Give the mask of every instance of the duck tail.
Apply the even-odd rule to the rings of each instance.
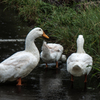
[[[80,72],[82,70],[80,66],[79,65],[75,65],[72,70],[75,71]]]
[[[42,48],[43,54],[49,54],[50,52],[46,42],[44,40],[43,43]]]
[[[61,59],[62,62],[66,62],[66,58],[67,60],[66,55],[61,55],[60,61]]]

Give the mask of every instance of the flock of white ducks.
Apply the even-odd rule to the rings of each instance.
[[[40,55],[39,52],[39,51],[36,46],[34,42],[36,38],[40,37],[41,36],[46,37],[44,38],[49,38],[44,32],[41,28],[37,27],[37,28],[32,29],[28,34],[25,41],[25,49],[24,51],[20,51],[14,54],[2,62],[0,64],[0,82],[11,81],[17,80],[18,82],[17,86],[18,85],[19,86],[23,85],[21,83],[21,78],[24,78],[26,76],[38,65],[40,58],[46,63],[46,67],[48,67],[47,63],[54,62],[56,62],[56,68],[58,68],[58,62],[59,60],[66,61],[66,56],[62,54],[64,49],[63,48],[60,44],[50,43],[43,42],[42,51]],[[78,76],[85,75],[85,83],[87,80],[87,76],[91,70],[92,66],[91,68],[93,62],[92,57],[85,53],[84,49],[83,48],[84,43],[84,39],[82,35],[79,35],[77,41],[77,52],[70,55],[67,60],[67,71],[72,75],[71,80],[72,82],[73,80],[73,76]]]

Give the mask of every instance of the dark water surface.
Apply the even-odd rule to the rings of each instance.
[[[40,61],[39,65],[26,77],[21,81],[23,81],[23,85],[22,87],[18,87],[16,86],[16,82],[11,82],[1,83],[0,86],[0,100],[100,100],[100,93],[99,89],[96,89],[96,88],[98,84],[97,80],[95,78],[91,78],[91,73],[88,77],[87,89],[84,92],[84,77],[79,78],[75,78],[74,87],[75,88],[71,89],[70,75],[66,70],[66,64],[64,63],[59,65],[60,68],[59,69],[55,69],[55,65],[54,64],[50,64],[48,69],[45,69],[45,63],[44,65],[42,61]],[[3,9],[4,7],[0,5],[0,39],[22,39],[26,38],[24,36],[29,32],[29,28],[27,28],[27,24],[23,23],[18,19],[16,13],[15,15],[14,11],[9,10],[3,11]],[[2,61],[14,53],[18,51],[24,50],[24,41],[22,42],[0,42],[0,62]],[[42,41],[43,40],[39,39],[35,41],[40,51],[41,49]],[[52,66],[54,67],[51,67]]]

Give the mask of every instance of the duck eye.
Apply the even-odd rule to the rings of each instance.
[[[38,30],[41,31],[41,29]]]

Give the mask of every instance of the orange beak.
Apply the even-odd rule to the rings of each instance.
[[[43,31],[43,35],[42,36],[49,39],[49,38]]]

